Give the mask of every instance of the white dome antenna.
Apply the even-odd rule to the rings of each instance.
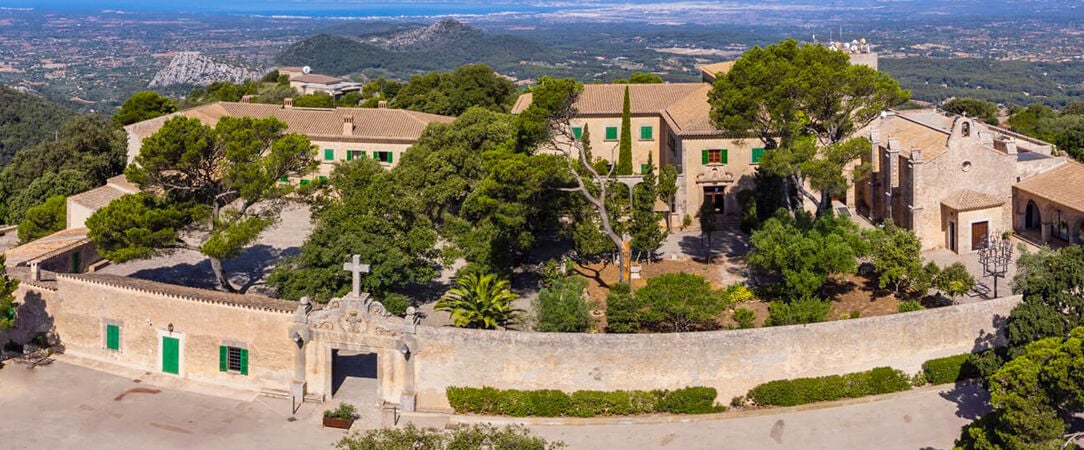
[[[310,66],[305,66],[302,68],[302,72],[305,74],[310,74],[312,69],[311,68]]]

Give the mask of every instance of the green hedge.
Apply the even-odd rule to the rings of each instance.
[[[747,396],[758,405],[771,406],[790,406],[895,392],[911,389],[910,376],[900,371],[885,366],[868,371],[841,375],[773,381],[759,385],[750,390]]]
[[[715,404],[716,389],[708,387],[692,387],[671,391],[660,390],[646,391],[577,391],[570,394],[555,390],[501,390],[489,387],[478,388],[460,387],[449,387],[446,392],[450,404],[457,413],[469,413],[523,417],[527,416],[546,417],[568,416],[576,417],[613,416],[635,415],[657,413],[686,414],[701,414],[725,411],[725,407]]]
[[[971,353],[966,353],[958,355],[926,361],[922,367],[927,382],[931,384],[940,384],[951,383],[962,380],[980,377],[981,375],[974,365],[970,363]]]

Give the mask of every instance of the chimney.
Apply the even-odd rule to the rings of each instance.
[[[253,100],[254,95],[245,95],[241,97],[240,102],[241,103],[252,103],[252,98]]]
[[[351,136],[353,133],[353,119],[354,119],[352,115],[343,115],[343,136]]]
[[[286,108],[292,108],[293,106],[293,99],[291,98],[285,98],[283,102],[283,107]]]
[[[923,162],[923,156],[922,151],[921,149],[913,148],[911,151],[911,160],[916,163],[920,163]]]
[[[387,107],[387,101],[383,100],[380,100],[377,105],[378,108],[381,109],[386,109]]]
[[[1018,149],[1016,139],[1011,137],[1005,138],[1005,150],[1007,154],[1013,155],[1018,154]]]

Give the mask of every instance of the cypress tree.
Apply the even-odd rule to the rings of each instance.
[[[621,127],[620,131],[619,154],[616,170],[616,175],[633,175],[631,130],[631,118],[630,95],[628,86],[625,87]]]

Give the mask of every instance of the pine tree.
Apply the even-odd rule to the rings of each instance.
[[[631,128],[631,111],[629,87],[625,87],[619,146],[619,155],[616,170],[616,175],[633,175],[632,151]]]

